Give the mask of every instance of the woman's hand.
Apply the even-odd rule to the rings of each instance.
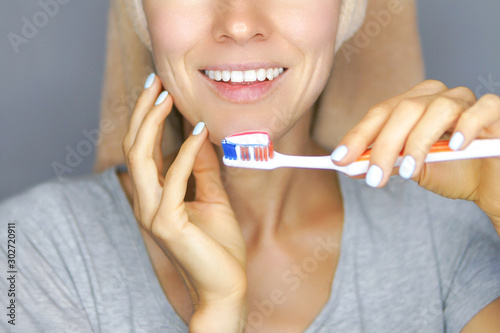
[[[243,238],[220,177],[218,160],[203,123],[199,124],[182,146],[175,160],[163,178],[163,161],[161,146],[164,120],[171,111],[173,101],[166,91],[160,94],[162,84],[158,78],[150,76],[145,89],[138,100],[131,118],[130,126],[123,143],[123,148],[133,186],[133,196],[134,213],[141,226],[157,243],[180,273],[189,291],[193,306],[193,315],[189,324],[191,332],[243,332],[246,317],[246,252]],[[191,202],[184,202],[188,180],[192,172],[196,182],[195,199]]]
[[[465,87],[449,89],[441,82],[430,80],[422,83],[402,94],[377,105],[370,109],[360,123],[348,132],[332,155],[332,159],[339,165],[347,165],[356,160],[368,146],[372,145],[369,170],[366,176],[367,183],[373,187],[383,187],[391,175],[397,172],[393,167],[401,151],[405,157],[399,171],[402,178],[413,179],[421,186],[440,195],[455,199],[464,199],[474,201],[490,218],[500,236],[500,158],[491,158],[424,164],[424,160],[432,144],[447,134],[452,134],[449,146],[453,149],[463,149],[476,138],[500,138],[500,97],[491,94],[486,95],[477,100],[473,92]]]

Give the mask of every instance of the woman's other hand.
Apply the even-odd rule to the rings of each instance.
[[[193,306],[193,315],[189,324],[191,332],[243,332],[246,316],[246,294],[247,286],[245,245],[238,222],[231,207],[220,177],[218,160],[213,147],[207,137],[208,132],[203,123],[198,124],[191,135],[183,144],[176,158],[163,177],[163,159],[161,147],[164,120],[172,109],[173,101],[167,92],[161,92],[162,84],[158,78],[151,74],[146,83],[145,89],[139,98],[132,115],[128,132],[123,142],[123,148],[133,186],[133,203],[135,216],[144,230],[154,239],[178,270],[189,291]],[[192,172],[196,181],[195,200],[190,202],[185,202],[188,180]]]
[[[406,92],[371,108],[358,125],[348,132],[332,155],[336,165],[346,165],[352,163],[372,144],[370,167],[366,177],[367,183],[373,187],[383,187],[391,175],[398,173],[393,167],[400,153],[405,157],[399,170],[399,174],[404,178],[414,180],[421,186],[440,195],[450,198],[470,200],[476,203],[490,218],[500,236],[500,158],[489,158],[424,164],[424,160],[432,145],[444,136],[451,135],[450,147],[454,149],[463,149],[475,139],[488,138],[500,138],[500,97],[492,94],[485,95],[478,100],[470,89],[463,87],[449,89],[439,81],[429,80],[423,82]]]

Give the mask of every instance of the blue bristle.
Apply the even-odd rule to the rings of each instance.
[[[225,157],[231,160],[236,160],[237,158],[236,149],[236,145],[228,142],[224,138],[222,141],[222,146],[224,154]]]

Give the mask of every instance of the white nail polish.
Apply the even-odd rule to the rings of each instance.
[[[347,154],[348,152],[348,148],[344,145],[338,147],[332,152],[331,157],[331,159],[336,162],[340,162]]]
[[[449,145],[450,149],[455,150],[455,151],[460,149],[461,148],[463,144],[465,139],[463,134],[460,132],[456,132],[452,137],[449,142]]]
[[[155,77],[156,76],[155,73],[151,73],[148,77],[145,83],[144,89],[148,89],[153,85]]]
[[[156,105],[158,105],[164,102],[168,95],[168,92],[167,91],[163,91],[159,96],[156,101],[155,104]]]
[[[369,169],[366,175],[366,179],[365,180],[367,185],[368,185],[375,188],[379,186],[382,180],[383,176],[383,172],[381,168],[376,165],[372,165]]]
[[[413,157],[409,155],[408,155],[406,156],[405,156],[400,166],[399,170],[399,174],[402,178],[406,179],[410,179],[412,177],[416,167],[416,163]]]
[[[199,135],[203,130],[205,126],[205,123],[203,122],[199,122],[195,127],[192,134],[195,135]]]

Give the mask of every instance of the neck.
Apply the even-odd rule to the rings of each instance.
[[[342,211],[342,205],[335,172],[328,170],[302,169],[296,168],[280,168],[273,170],[255,170],[222,166],[221,171],[226,190],[233,208],[246,238],[253,238],[261,240],[268,238],[275,238],[280,233],[288,233],[293,229],[299,229],[311,225],[311,220],[333,208],[335,214]],[[293,155],[324,155],[329,154],[318,146],[310,137],[309,131],[310,123],[310,114],[296,124],[293,129],[277,142],[274,142],[274,147],[277,152]],[[216,150],[221,160],[223,155],[221,147],[216,146]]]

